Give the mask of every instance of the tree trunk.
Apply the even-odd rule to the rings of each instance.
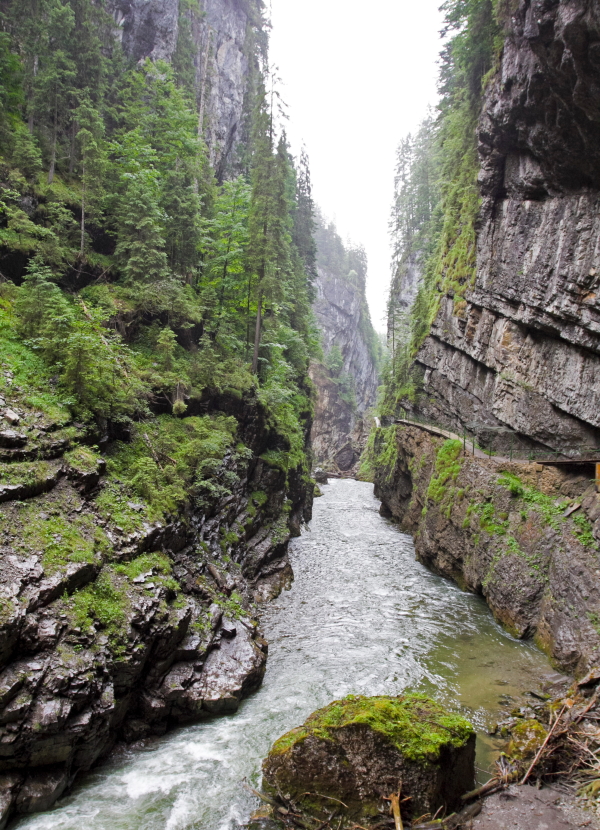
[[[258,367],[258,356],[260,344],[262,313],[262,296],[259,296],[256,319],[255,337],[253,358],[252,367],[252,373],[257,375]]]
[[[57,115],[58,106],[57,95],[55,95],[54,121],[53,130],[53,134],[50,166],[48,174],[48,184],[52,184],[54,178],[56,162],[57,139],[58,119],[58,113]]]
[[[81,210],[81,223],[80,230],[81,228],[80,249],[80,255],[83,259],[85,247],[85,164],[84,162],[82,172],[82,187]]]
[[[69,174],[73,175],[75,167],[76,145],[76,124],[73,120],[71,130],[70,154],[69,167]]]

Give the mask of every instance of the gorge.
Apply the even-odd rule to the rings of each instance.
[[[291,153],[277,72],[269,63],[267,9],[259,0],[0,0],[0,827],[72,830],[84,821],[92,828],[233,828],[248,824],[257,806],[261,761],[275,739],[339,696],[426,693],[471,721],[477,731],[481,784],[505,744],[496,723],[530,716],[536,701],[566,693],[570,678],[587,677],[593,704],[600,657],[600,449],[599,153],[600,15],[594,0],[447,0],[438,109],[399,147],[392,218],[393,270],[385,347],[373,326],[367,302],[368,268],[364,247],[346,240],[314,202],[308,155]],[[274,827],[265,813],[257,826]]]

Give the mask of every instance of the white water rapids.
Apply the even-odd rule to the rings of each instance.
[[[482,733],[507,708],[513,708],[522,691],[539,686],[541,676],[551,673],[545,658],[533,645],[513,639],[494,622],[484,602],[415,562],[412,539],[380,516],[371,485],[350,480],[332,480],[315,504],[311,528],[289,546],[295,577],[294,586],[264,610],[262,625],[270,646],[267,671],[262,687],[232,715],[181,728],[139,750],[120,753],[83,778],[51,811],[18,821],[18,830],[232,830],[247,821],[258,802],[243,786],[244,779],[253,787],[259,787],[261,762],[276,737],[303,722],[310,712],[346,694],[397,694],[408,688],[425,691],[470,718]],[[492,739],[480,736],[477,761],[480,768],[491,762]]]

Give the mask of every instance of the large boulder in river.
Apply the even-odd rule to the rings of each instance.
[[[292,730],[277,740],[263,764],[263,783],[266,790],[282,796],[298,808],[314,813],[332,812],[334,808],[356,819],[367,819],[390,807],[385,799],[401,787],[402,795],[411,799],[402,806],[407,815],[419,816],[429,812],[434,814],[441,806],[451,810],[459,805],[461,795],[473,787],[474,779],[475,733],[468,721],[443,709],[439,704],[423,695],[407,694],[397,697],[347,697],[313,713],[301,727]]]

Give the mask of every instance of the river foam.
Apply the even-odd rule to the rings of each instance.
[[[310,712],[346,694],[398,694],[408,688],[425,691],[470,718],[480,731],[478,765],[488,765],[494,748],[484,732],[504,708],[513,708],[522,690],[537,687],[541,676],[550,672],[546,658],[530,644],[516,641],[495,623],[483,601],[430,572],[415,560],[412,539],[378,514],[379,505],[369,484],[346,480],[332,480],[315,504],[312,528],[290,544],[290,557],[295,575],[294,586],[263,611],[263,626],[270,645],[267,671],[262,687],[231,716],[208,720],[176,731],[138,751],[127,751],[109,760],[82,781],[49,812],[18,821],[18,830],[232,830],[247,820],[258,801],[243,785],[260,786],[260,762],[277,736],[302,723]]]

